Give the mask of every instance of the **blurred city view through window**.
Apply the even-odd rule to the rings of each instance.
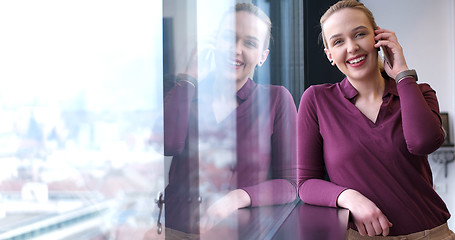
[[[158,215],[155,199],[158,192],[164,189],[162,142],[162,78],[162,12],[161,1],[60,1],[45,0],[18,2],[4,1],[0,3],[0,67],[0,165],[0,239],[142,239],[144,232],[155,227]]]

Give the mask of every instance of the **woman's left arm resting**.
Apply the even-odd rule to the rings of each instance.
[[[270,113],[274,112],[273,133],[271,137],[271,153],[270,174],[272,178],[253,186],[242,188],[251,196],[251,206],[257,206],[283,204],[294,201],[297,197],[297,172],[296,168],[297,164],[297,137],[296,133],[297,125],[297,111],[292,97],[288,90],[283,87],[279,87],[276,92],[277,94],[274,99],[270,101],[272,105]]]

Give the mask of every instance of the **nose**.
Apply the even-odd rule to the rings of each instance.
[[[242,51],[242,47],[241,46],[240,41],[237,40],[233,40],[229,42],[228,47],[229,52],[235,55],[240,55]]]
[[[241,41],[237,40],[236,39],[235,46],[235,53],[236,55],[240,55],[242,52],[242,46]]]
[[[360,47],[359,46],[355,40],[351,40],[347,42],[348,46],[348,49],[347,49],[349,53],[353,53],[357,51]]]

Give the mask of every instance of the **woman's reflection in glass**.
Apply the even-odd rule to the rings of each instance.
[[[294,168],[296,159],[296,109],[292,97],[287,89],[281,86],[257,84],[252,79],[255,69],[262,66],[268,57],[271,31],[271,23],[269,17],[261,10],[251,3],[236,4],[235,9],[225,14],[219,28],[215,43],[202,48],[191,60],[185,73],[178,75],[175,87],[171,89],[165,98],[165,154],[173,156],[169,177],[169,184],[165,190],[166,220],[166,227],[186,233],[199,234],[198,212],[191,212],[191,204],[200,204],[202,210],[201,215],[200,230],[204,232],[239,208],[287,203],[296,199],[296,172]],[[199,178],[200,192],[187,183]],[[212,54],[215,60],[213,67],[209,60]],[[197,146],[190,141],[200,141]]]

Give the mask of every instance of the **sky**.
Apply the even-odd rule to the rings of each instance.
[[[67,103],[83,96],[85,101],[83,105],[88,111],[119,110],[154,109],[161,105],[162,61],[162,13],[161,1],[139,0],[120,1],[92,0],[68,0],[64,1],[52,0],[42,0],[38,1],[0,1],[0,106],[7,107],[35,104],[44,105],[54,105],[58,103]]]

